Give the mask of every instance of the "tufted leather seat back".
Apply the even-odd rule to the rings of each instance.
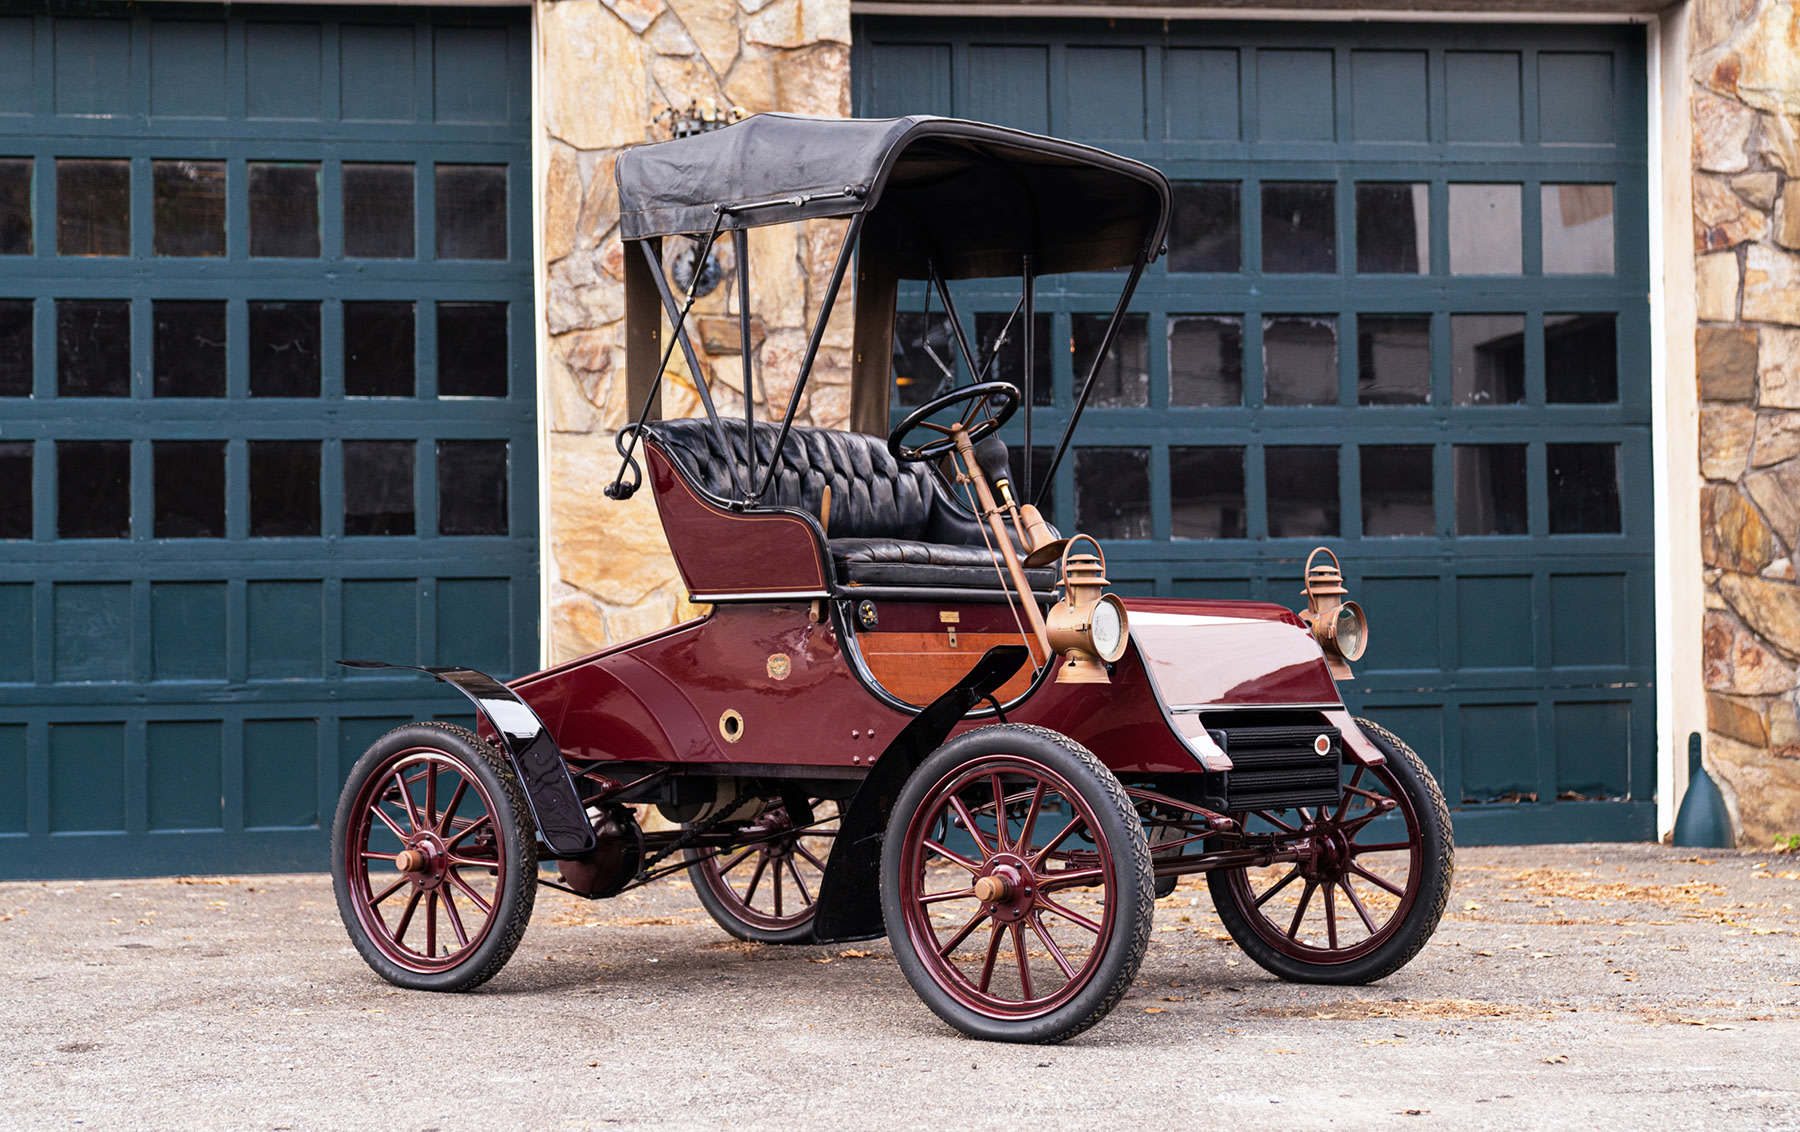
[[[883,538],[948,542],[981,541],[972,519],[953,513],[924,465],[897,463],[888,451],[884,440],[864,434],[824,428],[796,426],[788,434],[773,483],[761,501],[765,505],[794,507],[818,514],[824,487],[831,486],[830,538]],[[724,421],[730,452],[720,449],[718,434],[707,419],[694,418],[654,422],[646,427],[687,476],[717,497],[733,498],[731,466],[746,474],[744,422]],[[755,423],[758,477],[766,473],[779,427],[773,423]]]

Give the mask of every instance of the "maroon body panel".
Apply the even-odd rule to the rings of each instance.
[[[1125,598],[1134,646],[1144,655],[1153,683],[1170,710],[1199,705],[1338,704],[1341,700],[1317,642],[1298,616],[1279,605],[1242,601],[1195,601]]]
[[[736,595],[822,595],[828,590],[828,565],[813,525],[800,515],[780,512],[732,513],[707,500],[679,474],[669,458],[648,435],[644,443],[649,476],[664,530],[685,585],[697,601]]]

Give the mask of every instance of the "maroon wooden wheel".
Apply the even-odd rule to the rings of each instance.
[[[810,940],[816,900],[841,815],[837,802],[813,799],[812,822],[797,821],[782,801],[773,802],[744,830],[741,844],[720,852],[689,850],[689,875],[698,897],[722,928],[737,938],[767,943],[798,943]]]
[[[344,924],[367,961],[389,981],[424,989],[461,989],[491,977],[508,958],[528,918],[535,889],[535,861],[530,830],[510,769],[486,743],[460,728],[420,724],[397,730],[377,742],[351,772],[334,831],[333,866]]]
[[[1083,748],[1042,729],[1004,726],[981,729],[948,745],[923,766],[900,800],[884,851],[884,902],[891,939],[914,987],[944,1019],[974,1035],[1007,1040],[1058,1041],[1098,1021],[1123,992],[1142,958],[1152,906],[1148,845],[1117,780]],[[972,757],[957,758],[966,740]]]

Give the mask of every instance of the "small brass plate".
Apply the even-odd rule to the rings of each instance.
[[[744,721],[740,713],[732,709],[727,709],[720,717],[718,725],[721,736],[727,743],[737,743],[744,735]]]
[[[769,656],[766,663],[767,673],[770,678],[777,681],[784,681],[791,675],[791,658],[785,653],[776,653]]]

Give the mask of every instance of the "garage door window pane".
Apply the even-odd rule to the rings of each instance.
[[[124,256],[130,254],[130,162],[121,160],[56,159],[57,233],[58,254],[72,256]]]
[[[1329,182],[1266,183],[1262,186],[1263,248],[1263,270],[1268,273],[1331,273],[1336,271],[1335,185]]]
[[[153,388],[156,397],[223,397],[226,393],[226,303],[222,301],[157,300],[153,304],[154,341]]]
[[[1357,184],[1356,191],[1357,272],[1366,273],[1428,274],[1430,268],[1429,239],[1429,186],[1425,184]]]
[[[345,163],[342,168],[343,216],[343,254],[350,258],[413,258],[415,250],[414,166],[408,164]]]
[[[438,303],[437,311],[439,373],[438,392],[442,397],[506,397],[508,390],[507,348],[508,344],[507,303]]]
[[[1451,320],[1452,373],[1452,401],[1458,405],[1496,405],[1521,403],[1524,399],[1524,319],[1522,315],[1502,314],[1498,315],[1452,315]]]
[[[435,169],[436,255],[440,259],[505,259],[507,254],[506,223],[507,214],[506,167],[498,165],[438,165]]]
[[[1549,403],[1588,404],[1615,403],[1618,399],[1616,314],[1545,314],[1545,355],[1546,399]]]
[[[1296,316],[1271,316],[1264,319],[1264,379],[1266,404],[1277,406],[1331,405],[1338,402],[1337,323],[1334,317]]]
[[[0,397],[30,397],[33,392],[33,325],[34,303],[28,300],[0,300]]]
[[[446,536],[469,535],[507,535],[509,530],[507,509],[508,495],[507,470],[509,444],[505,440],[483,441],[458,440],[437,442],[439,513],[439,533]]]
[[[315,163],[252,163],[248,166],[250,255],[254,257],[313,258],[320,256],[319,187],[319,165]]]
[[[411,397],[415,389],[415,361],[414,304],[406,302],[345,302],[343,306],[345,395],[356,397]]]
[[[952,341],[953,332],[947,318],[914,311],[897,313],[896,317],[893,364],[894,377],[899,404],[903,406],[920,406],[955,386],[955,347]]]
[[[1170,448],[1171,536],[1178,539],[1241,539],[1246,537],[1244,451],[1241,447],[1202,448],[1193,447]]]
[[[999,313],[978,313],[975,318],[978,359],[993,357],[986,379],[1009,382],[1023,391],[1025,387],[1023,315],[1014,317]],[[1033,352],[1034,357],[1032,399],[1035,405],[1046,406],[1053,403],[1053,386],[1051,364],[1052,318],[1047,314],[1035,314],[1034,319]]]
[[[1453,450],[1456,533],[1460,536],[1523,535],[1527,533],[1527,488],[1526,447],[1522,445],[1458,445]]]
[[[344,535],[349,536],[408,536],[415,533],[414,480],[415,444],[411,441],[345,441],[343,445],[344,479]]]
[[[1434,533],[1434,517],[1432,448],[1427,445],[1413,446],[1363,446],[1360,451],[1360,465],[1363,532],[1366,537],[1393,537],[1428,536]]]
[[[316,441],[250,441],[249,446],[250,497],[250,536],[255,537],[317,537],[320,533],[320,443]]]
[[[1121,321],[1109,349],[1094,378],[1093,390],[1088,403],[1090,407],[1147,407],[1149,403],[1149,362],[1148,315],[1128,313]],[[1072,341],[1071,345],[1076,383],[1075,396],[1080,397],[1080,383],[1085,382],[1111,316],[1095,314],[1071,315]]]
[[[58,300],[56,304],[58,345],[58,395],[65,397],[127,397],[130,393],[131,372],[130,353],[131,344],[130,305],[127,300]]]
[[[224,162],[184,161],[155,161],[153,165],[154,200],[153,207],[153,234],[154,252],[157,256],[180,257],[218,257],[226,254],[226,175]]]
[[[1242,318],[1234,316],[1172,316],[1169,320],[1169,403],[1175,406],[1236,406],[1242,403],[1244,347]]]
[[[154,537],[159,538],[222,538],[225,533],[225,443],[221,441],[156,441],[154,447]]]
[[[1548,444],[1546,448],[1551,534],[1618,534],[1621,530],[1620,491],[1618,473],[1618,446],[1614,444]]]
[[[1149,448],[1082,448],[1076,450],[1075,486],[1078,530],[1098,538],[1115,539],[1140,539],[1152,537],[1150,499]]]
[[[293,397],[314,398],[320,395],[320,304],[316,302],[268,302],[252,301],[248,303],[250,391],[251,397]]]
[[[32,538],[33,521],[33,445],[29,442],[0,442],[0,539],[19,540]]]
[[[1608,184],[1543,184],[1541,188],[1542,220],[1542,261],[1544,274],[1613,274],[1615,269],[1613,185]]]
[[[57,536],[64,539],[130,538],[130,443],[126,441],[59,441],[56,445],[57,473]]]
[[[1167,271],[1183,273],[1235,273],[1240,271],[1242,254],[1240,187],[1239,182],[1178,182],[1172,186],[1172,211],[1169,224]]]
[[[1032,451],[1032,466],[1029,487],[1030,495],[1026,495],[1027,483],[1023,460],[1024,450],[1021,446],[1011,446],[1008,450],[1009,465],[1015,487],[1016,502],[1022,504],[1035,501],[1042,515],[1049,521],[1054,521],[1055,507],[1055,492],[1053,482],[1046,489],[1044,476],[1054,452],[1053,448],[1033,446]],[[1041,489],[1042,497],[1036,498]]]
[[[1522,273],[1522,187],[1517,184],[1451,184],[1449,188],[1449,238],[1450,270],[1453,275],[1514,275]]]
[[[1275,538],[1300,537],[1337,537],[1340,533],[1338,451],[1337,447],[1272,447],[1265,449],[1265,471],[1269,536]]]
[[[1430,317],[1423,315],[1363,315],[1358,318],[1358,396],[1360,405],[1420,405],[1429,403],[1431,386]]]
[[[0,255],[29,255],[33,253],[32,186],[33,159],[29,158],[0,158]]]

